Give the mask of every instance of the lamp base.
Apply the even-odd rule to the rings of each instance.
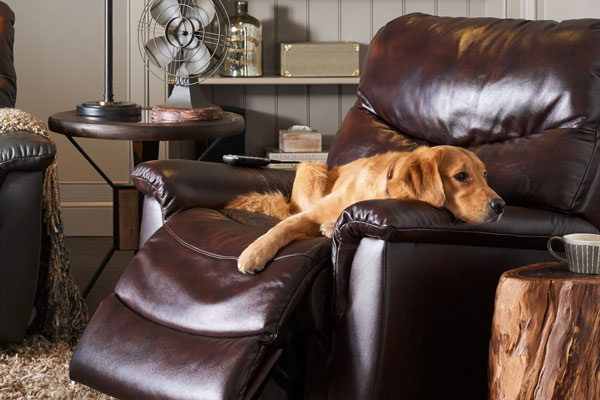
[[[107,103],[100,101],[90,101],[77,105],[76,110],[76,114],[80,116],[87,117],[109,120],[113,119],[116,120],[122,120],[139,119],[141,114],[141,106],[134,103],[126,102],[115,102]]]

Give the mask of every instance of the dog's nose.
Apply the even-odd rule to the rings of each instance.
[[[488,204],[491,209],[497,214],[502,214],[504,210],[504,208],[506,204],[504,200],[500,198],[493,198]]]

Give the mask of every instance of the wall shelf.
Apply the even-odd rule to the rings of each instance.
[[[233,78],[229,77],[222,77],[217,75],[200,82],[209,85],[358,85],[360,77],[291,77],[289,78],[278,76],[248,77],[237,77]]]

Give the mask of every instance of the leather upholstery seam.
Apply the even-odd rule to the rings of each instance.
[[[153,190],[152,197],[159,203],[161,210],[162,219],[164,225],[164,221],[166,221],[166,215],[164,202],[161,197],[158,187],[152,182],[146,178],[138,175],[133,175],[132,173],[132,180],[136,180],[135,179],[143,181],[147,183]],[[144,195],[146,195],[145,192]]]
[[[284,307],[281,315],[284,315],[286,313],[289,306],[296,297],[300,289],[304,287],[306,283],[309,279],[307,278],[308,274],[303,278],[301,283],[296,288],[292,296],[290,296],[288,301]],[[313,271],[319,271],[322,264],[324,264],[330,258],[325,258],[317,262],[315,266]],[[281,317],[277,324],[276,328],[276,332],[279,332],[281,327]],[[317,272],[309,275],[312,277],[319,274]],[[316,262],[316,260],[311,257],[312,260]]]
[[[26,160],[40,160],[54,157],[54,154],[49,154],[47,155],[39,155],[31,156],[13,157],[9,159],[4,161],[0,161],[0,167],[2,167],[5,165],[15,161]]]
[[[231,260],[237,260],[237,256],[230,256],[222,255],[206,251],[190,244],[181,239],[167,224],[163,225],[169,234],[178,242],[182,245],[194,251],[213,258]]]
[[[577,189],[569,205],[569,210],[572,210],[575,203],[581,191],[593,161],[595,155],[598,150],[598,129],[600,126],[600,122],[598,122],[594,136],[594,144],[592,153],[587,163],[587,165]]]
[[[188,243],[182,239],[166,224],[164,224],[165,229],[177,242],[191,250],[210,257],[219,259],[228,260],[237,260],[239,256],[231,256],[218,254],[207,251],[199,248]],[[276,261],[288,258],[299,256],[305,257],[310,259],[315,262],[319,262],[314,257],[308,254],[304,253],[292,253],[273,258],[272,261]]]
[[[215,334],[211,335],[208,333],[216,333],[205,331],[197,332],[181,329],[176,326],[165,321],[149,318],[148,314],[140,311],[136,308],[134,308],[117,293],[113,292],[114,295],[119,302],[131,312],[137,316],[153,324],[155,324],[178,333],[184,334],[192,336],[213,339],[219,339],[228,340],[241,339],[253,337],[260,339],[260,337],[264,336],[266,332],[264,331],[255,331],[254,333],[231,335],[223,335]]]
[[[522,234],[508,233],[492,232],[469,230],[456,230],[444,228],[445,229],[437,228],[400,228],[387,225],[381,225],[363,221],[358,221],[348,221],[340,227],[340,231],[347,226],[353,224],[365,225],[370,227],[388,229],[398,232],[415,232],[419,231],[428,232],[462,233],[471,234],[477,234],[493,236],[512,236],[522,238],[544,238],[554,235],[552,234],[545,235],[539,234]],[[389,239],[385,239],[375,236],[365,234],[364,237],[373,237],[384,240],[389,241]]]
[[[257,368],[256,367],[258,363],[257,361],[261,352],[261,347],[263,346],[259,341],[257,349],[254,356],[249,368],[248,369],[247,373],[240,391],[237,395],[238,399],[243,399],[244,395],[244,392],[248,389],[248,385],[250,378],[250,374],[253,368]]]

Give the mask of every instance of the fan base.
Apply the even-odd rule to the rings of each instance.
[[[214,105],[198,108],[180,108],[166,107],[163,105],[157,105],[152,108],[151,117],[153,122],[178,122],[195,121],[216,120],[221,118],[222,110],[219,106]]]

